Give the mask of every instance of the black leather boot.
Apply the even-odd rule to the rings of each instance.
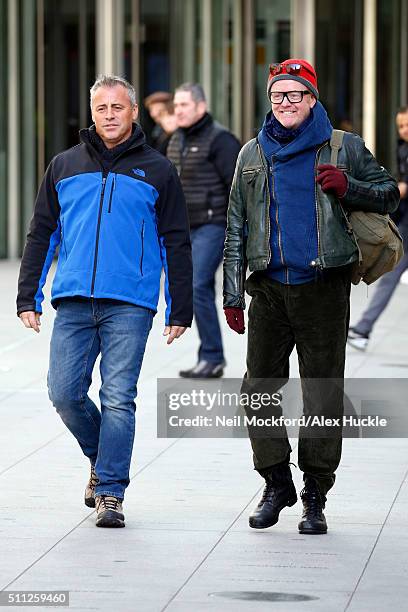
[[[303,505],[303,512],[302,519],[299,523],[299,533],[304,534],[323,534],[327,533],[327,523],[323,511],[326,499],[321,493],[316,481],[313,479],[307,479],[304,488],[300,494]]]
[[[285,462],[264,470],[259,470],[260,474],[264,477],[266,482],[262,497],[257,506],[249,518],[249,526],[256,529],[263,529],[274,525],[278,522],[279,514],[284,507],[292,507],[297,501],[297,496],[295,487],[292,479],[291,472],[288,462]]]
[[[211,363],[201,359],[197,365],[187,370],[180,371],[178,376],[185,378],[202,379],[211,378],[218,378],[223,376],[223,369],[225,365],[225,361],[218,363]]]

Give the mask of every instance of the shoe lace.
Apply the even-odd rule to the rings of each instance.
[[[265,503],[266,501],[270,501],[273,496],[275,492],[276,485],[273,481],[267,480],[265,485],[260,503],[261,504]]]
[[[104,510],[110,510],[117,511],[120,501],[118,498],[111,496],[106,496],[102,495],[100,498],[100,503],[103,507]]]
[[[322,512],[323,507],[323,503],[322,498],[318,490],[311,490],[305,486],[301,491],[300,495],[302,499],[305,503],[305,509],[307,509],[307,514],[310,514],[314,516],[319,516]]]
[[[271,487],[271,483],[269,483],[267,482],[264,488],[262,496],[260,502],[261,504],[265,502],[269,494],[269,488]]]
[[[272,477],[270,475],[265,477],[266,483],[263,492],[262,497],[259,503],[262,504],[266,501],[271,501],[278,488],[285,487],[291,482],[290,470],[288,475],[287,473]],[[297,468],[296,464],[290,462],[288,465],[293,465]]]
[[[95,487],[98,483],[98,478],[94,469],[94,467],[91,467],[91,472],[90,479],[89,483],[91,487],[95,488]]]

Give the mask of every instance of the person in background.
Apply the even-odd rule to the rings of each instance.
[[[172,94],[164,91],[158,91],[151,94],[144,99],[144,105],[155,125],[151,131],[149,144],[154,148],[164,155],[165,155],[169,137],[168,135],[161,125],[160,119],[162,115],[171,112],[173,107],[172,102]]]
[[[352,122],[347,118],[343,118],[340,122],[338,126],[338,129],[349,132],[354,132]]]
[[[180,371],[180,376],[187,378],[213,378],[222,376],[225,363],[221,332],[215,302],[215,275],[222,258],[224,244],[228,198],[240,144],[236,137],[224,127],[214,121],[209,112],[203,88],[199,83],[184,83],[175,89],[174,102],[175,115],[179,127],[171,138],[167,150],[167,156],[177,168],[187,203],[191,232],[193,267],[193,302],[194,316],[200,339],[197,362],[192,368]]]
[[[408,106],[404,106],[397,111],[396,118],[396,125],[399,137],[397,148],[398,178],[398,186],[401,200],[397,211],[391,216],[397,224],[402,237],[405,253],[395,269],[383,275],[375,287],[373,296],[358,322],[351,326],[348,333],[348,344],[354,348],[362,351],[366,351],[369,341],[370,335],[376,322],[388,304],[397,286],[404,271],[408,269]]]
[[[163,111],[160,115],[158,119],[158,123],[162,129],[162,133],[159,140],[157,142],[156,150],[157,150],[164,155],[166,155],[168,145],[170,141],[171,137],[178,127],[177,118],[174,112],[174,107],[171,101],[167,106],[167,109]]]
[[[166,149],[172,135],[176,130],[178,126],[177,118],[174,111],[174,106],[169,104],[168,110],[163,112],[160,117],[159,121],[162,128],[166,134],[167,138]]]

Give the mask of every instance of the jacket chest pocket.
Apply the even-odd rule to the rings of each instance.
[[[249,168],[244,168],[241,173],[242,178],[245,184],[254,186],[257,178],[258,178],[263,171],[263,167],[247,167]]]
[[[261,166],[260,168],[252,168],[244,169],[241,174],[241,185],[243,196],[245,202],[248,218],[253,218],[257,219],[264,216],[265,209],[267,209],[267,202],[269,197],[268,182],[264,170]]]
[[[113,178],[109,194],[108,207],[108,213],[111,213],[112,211],[112,203],[113,199],[114,191],[116,187],[116,174],[113,174]]]
[[[66,260],[68,258],[66,245],[65,236],[65,232],[63,223],[62,219],[60,220],[61,226],[61,239],[60,252],[61,250]]]

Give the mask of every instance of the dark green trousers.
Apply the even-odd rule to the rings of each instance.
[[[284,285],[267,277],[261,273],[254,273],[247,279],[245,289],[252,298],[248,313],[248,333],[247,370],[242,387],[243,392],[273,391],[282,387],[289,378],[289,357],[295,346],[298,354],[303,397],[303,415],[322,415],[342,418],[344,408],[342,382],[344,377],[345,351],[349,323],[350,295],[350,269],[346,267],[325,272],[314,281],[298,285]],[[341,427],[331,432],[330,437],[308,437],[301,427],[299,433],[298,466],[304,473],[304,480],[311,476],[316,480],[323,495],[334,485],[335,473],[341,458],[342,439]],[[251,437],[255,469],[259,471],[285,461],[291,450],[285,427],[268,437]],[[325,384],[315,386],[312,379],[331,379]],[[277,417],[281,412],[281,407],[272,410]],[[341,381],[341,385],[333,384],[331,380]]]

